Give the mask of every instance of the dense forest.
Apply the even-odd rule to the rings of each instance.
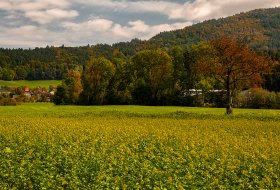
[[[67,79],[73,75],[81,80],[75,88],[79,88],[86,84],[90,87],[94,88],[99,85],[98,89],[90,89],[78,92],[79,96],[71,94],[77,98],[69,97],[73,103],[83,100],[87,104],[124,104],[133,102],[139,104],[153,104],[157,105],[172,104],[185,104],[180,102],[180,97],[190,89],[202,89],[208,85],[207,89],[225,89],[217,82],[212,82],[213,75],[209,78],[200,76],[194,66],[198,61],[199,56],[207,54],[212,51],[206,51],[201,44],[212,44],[213,41],[225,38],[235,39],[236,43],[242,46],[244,44],[258,56],[266,57],[268,61],[280,61],[280,39],[279,35],[280,27],[280,8],[272,9],[261,9],[235,15],[230,17],[207,21],[179,30],[168,32],[162,32],[149,40],[145,41],[134,39],[129,42],[122,42],[111,45],[104,44],[90,45],[79,47],[66,47],[63,45],[59,47],[48,46],[44,48],[26,49],[0,49],[0,80],[37,80],[64,79],[64,86],[60,86],[61,90],[66,90],[73,81]],[[280,68],[279,64],[274,64],[269,73],[263,73],[260,77],[264,80],[257,86],[271,91],[280,92]],[[103,82],[93,87],[91,83],[93,79],[87,78],[87,73],[94,75],[102,75],[102,71],[108,74]],[[154,71],[160,71],[158,64],[153,65],[154,59],[150,60],[151,53],[156,59],[163,61],[161,67],[165,66],[164,76]],[[248,89],[256,84],[245,84],[241,89]],[[149,72],[155,77],[149,78],[148,76],[145,78],[139,76],[145,76],[145,72]],[[90,94],[92,90],[96,91],[101,90],[98,94],[94,95]],[[98,64],[89,66],[89,63],[102,63],[100,69]],[[165,84],[169,84],[169,89],[162,88]],[[155,83],[156,79],[163,83]],[[97,73],[90,73],[95,69]],[[96,96],[93,100],[89,98]],[[105,89],[106,93],[100,89]],[[184,102],[189,101],[184,98]],[[151,64],[144,63],[145,61]]]
[[[260,9],[244,13],[239,14],[225,18],[209,20],[183,29],[169,32],[163,32],[150,39],[150,41],[160,45],[162,47],[171,47],[175,45],[188,45],[196,43],[200,41],[227,36],[234,39],[238,39],[239,42],[247,44],[251,47],[255,49],[261,50],[278,51],[280,47],[280,39],[279,35],[280,25],[280,8],[273,8],[269,9]]]

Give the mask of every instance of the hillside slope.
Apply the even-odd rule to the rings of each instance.
[[[202,40],[208,40],[213,38],[217,38],[223,36],[228,36],[235,39],[239,41],[250,45],[251,47],[262,50],[276,50],[280,48],[280,7],[276,8],[266,9],[262,9],[254,10],[249,12],[243,13],[228,17],[219,19],[215,19],[207,21],[187,27],[183,29],[169,32],[163,32],[155,36],[149,40],[152,43],[157,44],[161,47],[170,47],[176,45],[189,45],[198,42]]]

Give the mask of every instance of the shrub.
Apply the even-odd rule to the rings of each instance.
[[[253,88],[246,91],[241,92],[237,98],[237,100],[236,104],[238,107],[249,108],[261,109],[262,108],[280,108],[280,93],[270,92],[264,89],[260,88]]]
[[[19,104],[15,99],[11,98],[5,98],[7,97],[3,98],[0,98],[0,106],[14,106],[18,104]]]

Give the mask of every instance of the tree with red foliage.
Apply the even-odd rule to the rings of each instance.
[[[240,44],[233,40],[228,38],[221,38],[221,39],[210,41],[208,48],[208,55],[205,55],[205,51],[197,60],[196,66],[198,71],[205,75],[209,75],[213,77],[224,86],[224,88],[226,91],[227,105],[226,114],[232,114],[232,106],[233,98],[237,91],[241,89],[246,86],[259,86],[262,82],[262,75],[270,71],[274,63],[272,60],[266,57],[259,55],[250,49],[244,44]]]

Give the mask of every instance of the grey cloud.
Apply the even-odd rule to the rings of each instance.
[[[115,43],[121,41],[129,41],[133,38],[147,39],[162,31],[166,31],[178,29],[190,25],[196,21],[202,21],[207,19],[223,17],[235,14],[244,11],[261,8],[280,6],[279,0],[173,0],[175,1],[167,0],[123,0],[119,1],[115,0],[0,0],[0,15],[2,19],[0,21],[0,46],[5,47],[31,47],[51,45],[59,45],[63,44],[72,46],[101,43]]]
[[[5,17],[9,19],[16,18],[12,12],[16,13],[21,14],[27,18],[40,24],[45,24],[50,22],[56,19],[66,18],[70,18],[78,16],[79,14],[76,10],[72,10],[68,9],[71,3],[67,0],[36,0],[38,1],[30,0],[21,0],[17,1],[7,0],[0,0],[0,9],[9,13],[9,14]]]
[[[72,0],[73,3],[80,4],[87,4],[88,6],[97,7],[105,7],[114,11],[124,11],[133,13],[138,12],[155,12],[159,13],[164,14],[169,10],[174,8],[179,7],[182,5],[176,1],[142,1],[144,0],[138,1],[123,1],[103,0],[104,1],[96,0],[89,1],[85,0]]]
[[[131,39],[136,37],[144,39],[148,39],[158,33],[162,31],[178,29],[190,24],[192,23],[188,22],[170,24],[148,25],[143,21],[139,20],[133,21],[128,22],[127,25],[121,25],[110,20],[98,18],[93,19],[82,23],[78,23],[66,22],[61,25],[72,34],[77,38],[71,41],[74,43],[76,43],[84,39],[88,39],[87,43],[91,42],[94,43],[103,43],[105,42],[111,44],[120,41],[128,41]]]
[[[153,1],[142,0],[138,1],[136,0],[132,1],[126,0],[121,1],[111,0],[102,0],[104,1],[96,0],[89,1],[85,0],[72,0],[73,3],[82,4],[86,4],[90,6],[97,7],[105,7],[112,10],[117,11],[124,11],[133,13],[138,12],[143,13],[150,12],[159,13],[168,16],[169,19],[194,20],[200,20],[200,21],[208,19],[215,17],[216,18],[227,16],[244,11],[246,11],[258,8],[266,8],[271,7],[280,6],[279,0],[215,0],[203,0],[181,1],[165,1],[161,0],[159,1],[151,0]]]

